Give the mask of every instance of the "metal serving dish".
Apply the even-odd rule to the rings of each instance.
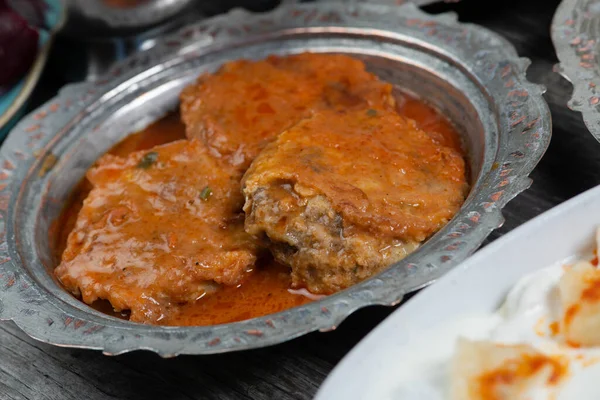
[[[110,355],[146,348],[164,356],[213,353],[253,348],[279,343],[316,330],[326,331],[333,329],[354,310],[370,305],[395,305],[404,295],[434,281],[477,249],[487,235],[504,221],[499,210],[512,198],[531,184],[528,176],[548,146],[551,134],[551,120],[540,86],[529,83],[524,76],[529,61],[520,57],[506,40],[480,27],[458,23],[454,14],[428,16],[413,5],[397,7],[364,4],[342,5],[328,2],[320,4],[289,5],[263,15],[237,11],[193,25],[164,40],[152,50],[138,54],[113,68],[102,80],[65,87],[58,96],[25,118],[12,132],[0,150],[0,292],[0,319],[12,320],[34,338],[57,345],[99,349]],[[177,106],[179,91],[203,71],[212,71],[228,60],[307,51],[349,53],[364,60],[380,77],[424,98],[450,117],[462,133],[469,153],[472,189],[459,214],[416,252],[375,277],[325,299],[268,316],[235,323],[205,327],[164,327],[143,325],[121,320],[95,311],[63,290],[52,276],[51,269],[56,263],[49,246],[48,233],[68,195],[94,161],[128,133],[142,128]]]
[[[109,39],[125,35],[132,35],[156,26],[172,19],[183,12],[189,12],[195,0],[159,0],[129,1],[116,4],[101,0],[65,0],[68,12],[68,17],[62,33],[81,39]]]
[[[598,59],[600,40],[600,0],[564,0],[557,9],[553,19],[551,30],[552,39],[559,61],[554,69],[573,84],[573,93],[568,105],[571,110],[581,112],[585,124],[596,139],[600,142],[600,64]]]

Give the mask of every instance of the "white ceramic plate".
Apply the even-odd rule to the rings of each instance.
[[[524,275],[581,254],[589,254],[594,246],[595,231],[600,225],[600,185],[537,217],[489,245],[448,273],[437,282],[421,292],[392,314],[357,345],[341,362],[326,380],[317,395],[315,400],[356,399],[394,399],[395,375],[409,356],[409,346],[417,338],[448,326],[466,316],[488,314],[496,311],[513,285]],[[409,398],[405,396],[398,400],[428,400],[420,396]]]

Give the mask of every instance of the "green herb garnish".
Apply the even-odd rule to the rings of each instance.
[[[212,194],[213,193],[211,188],[207,186],[201,191],[200,196],[200,197],[203,201],[207,201]]]
[[[373,117],[377,116],[377,111],[374,109],[368,109],[366,113],[369,117]]]
[[[147,169],[151,167],[157,161],[158,157],[158,153],[153,151],[145,154],[141,159],[137,165],[137,168]]]

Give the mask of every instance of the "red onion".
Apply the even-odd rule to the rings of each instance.
[[[34,28],[19,14],[9,7],[5,0],[0,0],[0,93],[4,92],[24,75],[28,72],[35,59],[38,47],[39,36],[38,31]]]

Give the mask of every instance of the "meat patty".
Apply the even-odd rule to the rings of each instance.
[[[257,237],[266,239],[278,260],[291,266],[294,286],[307,288],[314,293],[330,293],[347,287],[368,277],[404,257],[451,219],[463,202],[468,188],[464,160],[459,152],[438,142],[416,126],[415,122],[384,109],[361,109],[352,111],[326,110],[302,121],[282,134],[262,151],[245,174],[242,183],[245,197],[246,231]]]
[[[70,235],[60,264],[55,271],[57,277],[71,292],[82,297],[87,304],[99,299],[108,299],[116,311],[131,310],[130,320],[147,323],[168,323],[169,309],[183,303],[192,302],[213,291],[220,285],[238,285],[252,269],[256,258],[256,248],[250,236],[244,232],[243,197],[239,190],[240,175],[230,167],[224,169],[208,154],[205,145],[199,141],[181,140],[145,151],[133,153],[126,158],[106,155],[89,171],[87,176],[93,187],[80,212],[74,229]]]
[[[316,110],[327,108],[364,106],[375,107],[393,107],[392,86],[379,80],[375,75],[367,72],[362,61],[343,55],[304,53],[285,57],[272,56],[260,61],[241,60],[228,63],[215,73],[201,75],[196,83],[187,87],[181,94],[181,113],[188,137],[202,139],[209,147],[213,155],[224,157],[243,172],[264,146],[279,134]]]

